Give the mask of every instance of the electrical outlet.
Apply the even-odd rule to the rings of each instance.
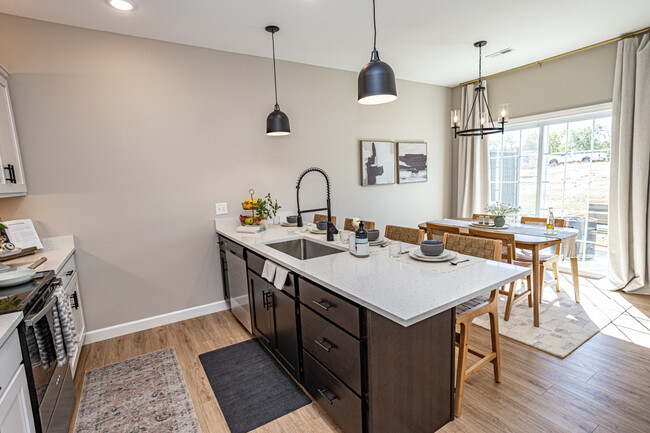
[[[216,203],[216,214],[219,215],[223,215],[228,214],[228,212],[227,203],[225,202],[221,203]]]

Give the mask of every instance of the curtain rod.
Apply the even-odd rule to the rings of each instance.
[[[641,34],[646,32],[650,32],[650,27],[641,30],[604,41],[587,46],[554,56],[541,60],[503,71],[483,77],[484,80],[490,78],[525,68],[535,65],[539,65],[541,67],[542,63],[553,60],[573,54],[584,51],[618,41]],[[461,83],[459,86],[464,86],[478,82],[478,78],[473,80]]]

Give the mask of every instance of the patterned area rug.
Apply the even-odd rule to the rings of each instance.
[[[86,372],[74,430],[75,433],[96,432],[126,433],[139,432],[167,432],[200,433],[200,427],[173,347],[171,347]]]
[[[626,309],[625,301],[621,302],[620,295],[601,290],[581,279],[580,293],[581,303],[577,305],[574,300],[573,287],[569,280],[561,274],[560,293],[556,292],[554,286],[547,287],[543,290],[542,303],[540,307],[540,328],[533,327],[533,309],[528,307],[527,299],[523,299],[513,306],[509,321],[502,320],[506,302],[505,296],[499,296],[499,328],[500,334],[561,358],[564,358],[621,315]],[[488,314],[475,319],[474,323],[489,330],[489,321]]]

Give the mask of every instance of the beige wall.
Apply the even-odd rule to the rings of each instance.
[[[285,62],[278,62],[280,107],[290,116],[293,135],[285,138],[268,138],[264,133],[266,115],[273,109],[272,66],[270,60],[88,30],[0,15],[0,63],[11,72],[10,85],[28,187],[28,197],[0,200],[0,215],[4,220],[22,217],[34,218],[41,236],[76,234],[80,278],[89,330],[101,328],[223,299],[213,225],[214,202],[227,201],[231,215],[239,215],[239,205],[250,188],[275,196],[286,209],[295,209],[295,179],[304,168],[315,165],[330,173],[333,210],[338,217],[358,216],[384,223],[410,225],[449,213],[451,200],[449,186],[451,156],[448,123],[451,89],[402,81],[398,82],[399,100],[384,106],[366,107],[356,103],[356,73]],[[429,181],[421,184],[359,187],[359,138],[422,140],[429,142]],[[325,200],[322,180],[310,174],[305,183],[304,206],[319,205]]]
[[[510,119],[527,116],[610,102],[612,97],[616,52],[617,44],[612,43],[603,46],[544,63],[541,67],[533,66],[501,75],[487,80],[488,96],[491,112],[495,112],[499,103],[509,103]],[[455,216],[457,183],[457,150],[454,144],[452,154],[452,180],[451,184],[452,198],[452,214]],[[452,108],[460,108],[461,87],[454,87],[452,91]]]

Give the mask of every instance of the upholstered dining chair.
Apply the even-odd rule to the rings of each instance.
[[[542,298],[542,292],[544,288],[551,285],[555,285],[556,292],[560,293],[558,265],[560,258],[561,245],[554,246],[554,252],[550,254],[546,253],[540,252],[540,286],[539,301],[541,304]],[[532,255],[530,251],[524,250],[518,250],[515,258],[519,265],[532,266]],[[521,216],[521,223],[526,224],[546,226],[546,218],[532,217]],[[565,219],[555,219],[555,226],[560,228],[565,226]],[[546,270],[551,267],[554,276],[549,280],[545,279]]]
[[[416,228],[411,228],[389,225],[385,226],[385,237],[392,240],[396,240],[407,243],[418,245],[424,240],[424,236],[425,234],[424,230]]]
[[[349,218],[346,218],[344,226],[344,230],[352,231],[356,231],[356,229],[352,224],[353,219]],[[364,222],[364,227],[366,230],[371,229],[375,229],[375,222],[369,221],[365,221],[364,219],[363,224]]]
[[[456,374],[456,383],[454,395],[454,414],[459,417],[461,413],[464,387],[465,380],[481,368],[489,363],[493,363],[494,378],[497,383],[501,381],[500,352],[499,342],[497,288],[490,293],[489,297],[481,296],[466,302],[456,307],[456,324],[458,328],[456,335],[456,344],[459,349]],[[502,241],[496,240],[445,233],[443,238],[445,248],[460,253],[497,261],[501,261],[502,251]],[[483,353],[469,346],[470,330],[472,322],[475,318],[485,314],[489,314],[491,341],[492,352],[488,353]],[[481,359],[467,369],[467,356],[469,352]]]
[[[506,263],[515,264],[516,244],[515,235],[513,234],[487,230],[469,228],[469,236],[479,237],[489,239],[500,240],[503,246],[502,248],[501,261]],[[527,295],[529,307],[532,307],[532,287],[530,274],[526,277],[527,289],[515,294],[517,282],[512,282],[508,287],[504,286],[499,289],[499,293],[507,296],[506,306],[504,314],[504,320],[508,321],[510,317],[512,306],[517,302]]]
[[[327,221],[327,215],[319,214],[314,214],[313,223],[315,223],[319,221]],[[332,222],[336,227],[336,216],[332,216]]]
[[[460,234],[460,228],[452,226],[441,225],[433,223],[428,222],[426,223],[427,229],[426,228],[427,236],[427,240],[443,240],[444,233],[456,234]]]

